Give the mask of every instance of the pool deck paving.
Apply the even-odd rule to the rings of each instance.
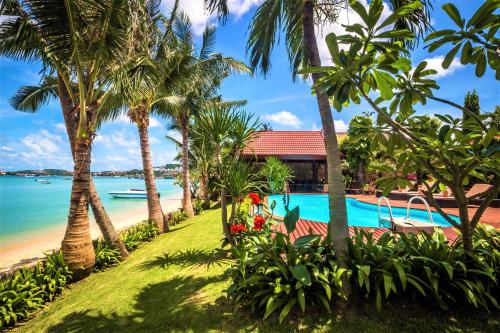
[[[323,237],[327,236],[327,230],[328,224],[304,219],[299,219],[296,226],[296,230],[290,235],[292,240],[310,234],[317,234]],[[491,225],[500,230],[500,208],[496,208],[488,207],[485,211],[480,222]],[[377,205],[378,198],[374,196],[364,195],[348,195],[348,197],[354,198],[362,202]],[[449,241],[454,242],[458,237],[458,233],[453,227],[444,227],[443,231]],[[382,228],[356,227],[359,229],[363,229],[367,230],[373,234],[375,238],[379,238],[383,233],[391,231],[390,229]],[[390,202],[392,207],[407,207],[407,201],[401,200],[391,200]],[[458,215],[458,208],[444,208],[443,210],[449,214]],[[469,216],[472,217],[478,208],[474,206],[469,206]],[[425,205],[418,203],[412,204],[412,208],[425,209]],[[276,229],[281,232],[286,232],[284,224],[280,223]],[[349,227],[349,232],[352,237],[355,231],[355,227]],[[436,210],[431,207],[432,212]]]

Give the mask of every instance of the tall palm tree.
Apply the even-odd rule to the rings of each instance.
[[[208,25],[203,33],[201,47],[197,53],[192,33],[192,26],[187,16],[181,13],[174,21],[174,32],[184,59],[186,59],[184,73],[190,82],[179,87],[176,92],[182,97],[182,101],[178,107],[171,108],[167,115],[178,125],[182,138],[182,146],[183,192],[183,208],[190,216],[194,215],[189,187],[190,182],[189,175],[189,131],[190,119],[199,112],[202,105],[209,99],[214,98],[223,79],[233,73],[250,71],[246,65],[230,57],[225,57],[219,53],[214,53],[213,48],[215,44],[215,28]]]
[[[227,198],[226,179],[228,179],[229,166],[238,161],[237,160],[234,153],[239,151],[244,148],[245,141],[239,141],[242,137],[250,138],[251,134],[258,127],[258,122],[251,122],[252,115],[240,110],[241,106],[247,101],[236,101],[228,102],[217,100],[213,100],[206,103],[203,108],[203,112],[196,117],[196,135],[199,135],[209,142],[213,143],[215,154],[215,160],[219,182],[221,201],[221,221],[224,233],[229,242],[234,243],[234,240],[230,232],[227,213]],[[225,159],[224,150],[229,152]],[[257,126],[252,128],[245,126]]]
[[[39,31],[40,27],[33,22],[26,10],[18,0],[9,0],[4,2],[0,11],[0,15],[7,15],[11,17],[0,25],[0,55],[23,61],[42,61],[48,66],[56,68],[57,78],[45,77],[41,80],[41,85],[21,87],[11,101],[15,109],[30,112],[36,112],[42,104],[46,102],[49,97],[58,97],[60,102],[67,133],[73,156],[74,154],[74,144],[78,119],[75,112],[75,95],[78,88],[73,85],[66,86],[58,69],[65,65],[53,54],[48,54],[45,41],[41,37]],[[89,190],[89,199],[96,222],[105,240],[119,249],[122,260],[127,257],[128,253],[103,206],[94,184],[91,178]]]
[[[315,24],[326,24],[336,22],[339,11],[348,1],[342,0],[264,0],[254,14],[249,29],[247,48],[250,55],[250,62],[252,69],[259,69],[264,74],[268,73],[271,65],[270,60],[272,49],[279,42],[279,33],[284,32],[285,36],[285,42],[292,71],[292,78],[295,79],[300,68],[321,66],[321,61],[316,40]],[[347,245],[348,229],[345,196],[339,148],[332,114],[328,97],[319,90],[315,89],[317,103],[321,119],[327,157],[327,170],[329,194],[329,209],[330,221],[328,231],[328,235],[332,242],[342,267],[347,267]],[[227,0],[205,0],[206,7],[212,12],[217,11],[220,18],[225,19],[229,13]],[[419,20],[406,18],[405,22],[396,22],[396,24],[406,24],[418,28]],[[390,0],[395,9],[411,0]],[[312,73],[312,79],[315,84],[322,76],[318,73]],[[427,11],[417,18],[428,23]],[[345,291],[349,293],[349,284],[345,281]]]
[[[98,94],[108,83],[107,76],[113,71],[112,66],[119,60],[121,52],[125,47],[127,21],[126,4],[118,0],[91,0],[83,2],[74,2],[59,0],[33,0],[22,3],[31,20],[36,32],[44,43],[47,54],[57,60],[46,65],[56,69],[68,91],[72,94],[72,77],[79,88],[73,96],[78,122],[74,143],[74,172],[67,228],[61,246],[66,261],[76,280],[91,272],[95,259],[95,255],[90,236],[88,213],[89,193],[91,180],[90,175],[91,147],[94,130],[95,116],[100,107]],[[23,53],[33,40],[34,36],[28,35],[19,53]]]
[[[59,98],[69,142],[73,158],[74,158],[74,147],[77,124],[75,114],[75,110],[69,94],[60,76],[56,78],[46,75],[38,86],[22,86],[10,100],[12,106],[17,110],[25,112],[36,112],[52,98]],[[89,188],[89,200],[96,222],[105,240],[119,250],[121,259],[125,259],[129,254],[123,242],[120,238],[109,217],[100,199],[99,195],[91,177]]]

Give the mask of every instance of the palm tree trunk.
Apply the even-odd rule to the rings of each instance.
[[[164,217],[161,206],[159,197],[156,188],[151,154],[149,141],[148,130],[147,115],[136,121],[139,133],[144,175],[147,197],[149,220],[154,222],[157,225],[160,232],[168,231],[168,223],[164,223]],[[145,113],[145,110],[137,110],[140,112]]]
[[[210,207],[210,202],[208,186],[208,176],[206,172],[204,171],[201,176],[200,183],[202,196],[204,203],[203,205],[204,209],[209,209]]]
[[[88,214],[88,201],[90,181],[91,139],[76,139],[75,146],[75,155],[74,171],[68,220],[65,236],[62,241],[61,248],[65,261],[70,269],[73,273],[73,279],[79,280],[87,276],[91,272],[95,262],[95,255],[90,233]]]
[[[329,210],[330,222],[328,226],[328,237],[332,242],[338,258],[340,267],[347,268],[348,264],[348,244],[347,239],[349,236],[345,195],[345,190],[343,182],[340,155],[333,118],[330,107],[328,97],[316,89],[316,96],[321,118],[324,136],[327,159],[327,168],[329,195]],[[310,66],[315,67],[321,67],[321,62],[318,50],[314,28],[314,3],[310,0],[305,0],[303,10],[303,21],[304,47]],[[344,292],[348,295],[350,294],[350,286],[348,280],[344,274],[343,285]],[[322,76],[318,73],[312,73],[313,82],[316,83]]]
[[[234,239],[232,236],[228,222],[227,217],[227,195],[225,186],[221,185],[220,193],[221,197],[220,199],[221,203],[221,221],[224,233],[228,241],[232,244],[234,244]],[[223,173],[221,170],[222,166],[221,148],[220,145],[216,145],[215,151],[219,169],[219,176],[221,177]]]
[[[183,181],[183,208],[187,213],[190,217],[194,216],[194,212],[192,204],[190,188],[189,165],[189,149],[188,126],[188,120],[182,115],[181,120],[182,150],[182,159]]]
[[[90,175],[89,198],[95,220],[105,240],[119,250],[120,254],[122,260],[128,257],[128,252],[123,242],[120,238],[109,217],[103,206],[91,176]],[[59,73],[58,76],[58,93],[61,106],[67,134],[70,145],[73,158],[74,159],[75,139],[77,128],[77,119],[73,110],[73,106],[70,99],[69,94]]]

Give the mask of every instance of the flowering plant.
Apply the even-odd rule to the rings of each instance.
[[[260,231],[261,231],[266,221],[266,219],[261,215],[256,215],[254,218],[254,223],[253,230]]]
[[[247,196],[250,198],[251,198],[253,206],[254,205],[260,205],[262,203],[262,199],[260,198],[259,194],[255,193],[251,193]]]
[[[248,230],[245,224],[234,224],[232,225],[231,226],[231,233],[235,234],[239,234],[239,233],[248,231]]]
[[[407,180],[412,181],[416,181],[417,179],[417,175],[415,173],[411,173],[407,175],[406,178]]]

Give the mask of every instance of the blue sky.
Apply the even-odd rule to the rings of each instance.
[[[28,114],[14,111],[7,101],[20,86],[38,84],[40,65],[36,63],[23,63],[0,57],[0,170],[55,168],[72,169],[72,163],[58,100],[53,100],[37,114]],[[247,109],[264,121],[271,123],[274,129],[308,130],[319,128],[321,124],[314,96],[310,94],[311,88],[309,82],[292,82],[286,53],[283,44],[274,49],[272,60],[272,69],[267,77],[242,75],[230,77],[224,82],[221,92],[225,99],[248,99]],[[440,49],[431,55],[421,47],[411,54],[414,64],[428,58],[430,65],[439,71],[436,79],[441,88],[435,95],[462,104],[465,92],[475,89],[479,92],[482,111],[491,111],[500,101],[500,88],[491,71],[487,71],[483,78],[476,78],[472,66],[463,67],[456,59],[447,71],[439,67],[446,49]],[[136,127],[124,117],[117,122],[104,125],[99,132],[93,148],[92,170],[127,170],[133,168],[142,168]],[[245,50],[248,26],[257,4],[262,0],[229,0],[232,15],[226,24],[218,27],[216,51],[243,61],[247,60]],[[152,119],[150,129],[153,158],[155,166],[171,162],[176,153],[175,147],[165,139],[167,121],[160,119]],[[200,34],[204,26],[215,20],[203,11],[202,0],[181,0],[181,4],[192,20],[195,32]],[[364,104],[351,106],[340,113],[334,112],[337,131],[345,131],[351,118],[370,109]],[[433,25],[437,30],[450,26],[451,20],[441,11],[441,5],[447,2],[437,0],[433,15]],[[342,32],[341,24],[325,26],[317,38],[323,63],[329,62],[323,36],[332,31]],[[458,115],[457,111],[442,104],[430,102],[425,106],[418,109],[419,113],[432,114],[436,113]],[[483,1],[457,0],[453,2],[468,18]],[[343,23],[356,22],[356,16],[351,12],[343,11],[338,19]],[[172,1],[166,0],[161,6],[166,10]]]

